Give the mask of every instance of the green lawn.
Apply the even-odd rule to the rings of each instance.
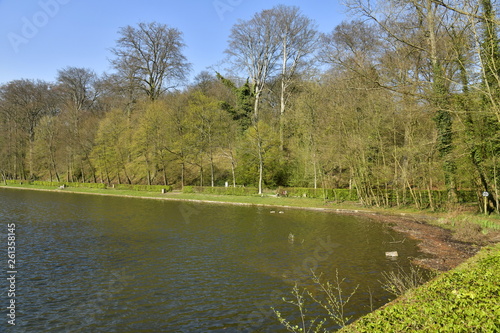
[[[271,194],[275,192],[266,193],[262,196],[258,195],[250,196],[219,195],[196,193],[168,192],[164,194],[157,192],[152,192],[129,190],[122,190],[110,188],[104,189],[77,187],[68,187],[64,189],[59,189],[53,186],[45,186],[25,184],[10,184],[4,188],[12,188],[55,191],[64,192],[122,196],[126,196],[172,200],[192,200],[210,202],[233,203],[253,205],[283,206],[309,208],[321,208],[359,210],[363,209],[359,204],[351,202],[345,202],[341,204],[326,203],[321,199],[308,198],[278,197]]]

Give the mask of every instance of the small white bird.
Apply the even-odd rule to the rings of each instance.
[[[294,235],[291,233],[289,233],[288,240],[291,244],[292,243],[294,242]]]

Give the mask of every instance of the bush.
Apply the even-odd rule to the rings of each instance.
[[[472,222],[466,221],[460,221],[456,224],[456,228],[453,235],[453,238],[459,241],[464,242],[471,242],[480,244],[484,243],[485,237],[482,232],[482,227],[478,224]]]
[[[398,267],[397,271],[383,272],[382,271],[383,281],[380,281],[383,289],[396,296],[401,296],[409,290],[416,288],[421,285],[435,276],[435,272],[427,272],[423,271],[417,266],[412,265],[408,271],[407,271],[400,267]]]
[[[194,192],[194,187],[192,186],[184,186],[182,190],[183,193],[194,193],[195,191]]]
[[[118,184],[114,186],[115,189],[122,190],[144,191],[151,192],[161,192],[163,189],[167,192],[171,192],[173,189],[173,187],[169,185],[138,185],[122,184]]]
[[[248,196],[255,195],[259,192],[256,188],[248,187],[212,187],[190,186],[184,186],[183,193],[199,193],[219,195]]]
[[[333,200],[337,202],[350,201],[357,201],[358,197],[355,190],[343,189],[328,189],[316,188],[318,189],[310,188],[278,188],[277,193],[281,195],[285,191],[287,192],[287,196],[294,197],[302,197],[313,198],[326,199]]]
[[[89,183],[67,182],[61,182],[39,181],[34,181],[30,183],[38,186],[62,187],[61,186],[69,187],[90,188],[107,189],[106,184],[100,183]]]

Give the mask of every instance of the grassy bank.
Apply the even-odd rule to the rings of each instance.
[[[483,248],[478,254],[456,268],[440,275],[435,279],[420,287],[410,291],[395,301],[368,315],[341,330],[342,333],[363,332],[470,332],[500,332],[500,244],[495,245]]]
[[[186,200],[206,202],[257,205],[303,208],[331,209],[360,210],[365,209],[355,202],[345,202],[341,204],[334,204],[326,202],[322,199],[315,198],[293,197],[276,197],[272,191],[263,195],[249,195],[245,196],[239,195],[222,195],[199,193],[185,193],[176,191],[163,193],[159,191],[151,192],[147,191],[127,190],[116,188],[108,188],[104,189],[98,188],[68,187],[61,189],[53,186],[14,183],[0,187],[9,188],[26,189],[87,194],[105,195],[135,197],[170,200]]]

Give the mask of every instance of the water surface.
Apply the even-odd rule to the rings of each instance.
[[[2,239],[6,239],[7,223],[15,223],[17,236],[17,305],[16,332],[284,332],[269,307],[274,306],[292,317],[297,315],[280,298],[289,296],[295,280],[303,286],[311,286],[309,269],[313,268],[327,279],[334,280],[337,270],[340,278],[346,278],[344,286],[346,293],[359,285],[357,292],[346,308],[348,314],[357,317],[386,302],[392,297],[380,288],[381,272],[408,266],[408,257],[420,256],[414,242],[397,233],[380,223],[375,223],[366,218],[292,209],[273,213],[270,208],[204,204],[51,192],[0,189],[0,216]],[[385,251],[398,251],[400,255],[395,261],[385,258]],[[3,283],[1,292],[2,301],[5,305],[7,285]],[[294,236],[293,244],[288,240],[291,232]]]

